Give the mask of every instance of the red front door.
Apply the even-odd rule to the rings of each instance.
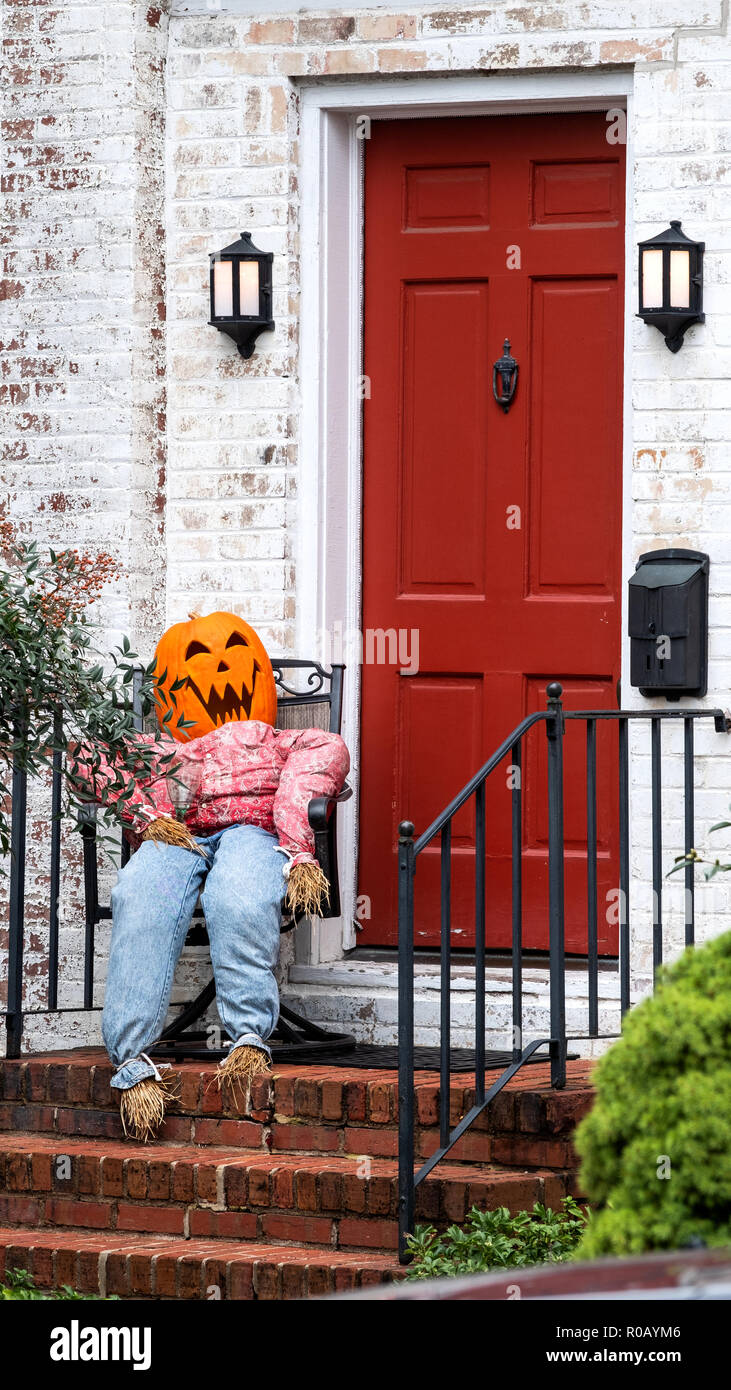
[[[615,707],[620,651],[620,558],[624,148],[608,142],[605,113],[373,122],[365,157],[365,367],[368,389],[364,410],[363,666],[359,891],[371,904],[360,941],[393,945],[396,939],[396,836],[399,819],[411,818],[421,832],[527,712],[544,706],[546,682],[561,680],[567,708]],[[547,947],[545,733],[541,726],[528,742],[524,775],[524,944]],[[586,949],[586,798],[581,730],[569,724],[566,742],[566,938],[569,951]],[[510,813],[506,775],[493,776],[488,795],[487,933],[489,947],[506,947],[510,938]],[[598,744],[600,951],[616,950],[616,928],[603,900],[616,885],[616,754],[610,729],[600,726]],[[467,947],[474,942],[474,815],[465,807],[454,824],[453,944]],[[418,860],[416,907],[417,945],[436,945],[439,938],[439,866],[437,845]],[[517,394],[507,415],[493,398],[492,369],[507,336],[519,365]]]

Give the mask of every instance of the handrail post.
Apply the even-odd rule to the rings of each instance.
[[[52,759],[51,840],[50,869],[49,939],[48,960],[48,1011],[55,1011],[58,1003],[59,902],[61,866],[62,767],[63,763],[62,755],[63,715],[62,707],[54,709],[54,743]]]
[[[99,905],[96,811],[92,806],[86,809],[81,827],[82,843],[85,915],[83,1007],[90,1010],[93,1006],[95,939]]]
[[[451,1045],[451,844],[452,824],[449,820],[441,832],[441,931],[440,954],[440,1073],[439,1106],[440,1146],[446,1147],[449,1138],[450,1118],[450,1067]]]
[[[27,798],[27,775],[20,756],[20,751],[17,747],[13,759],[11,792],[12,798],[11,823],[11,855],[9,897],[9,936],[6,1035],[6,1056],[10,1059],[20,1058],[23,1026],[22,1007],[23,1003],[24,919]],[[15,725],[14,739],[18,745],[22,735],[21,725]]]
[[[546,689],[549,718],[545,721],[548,743],[548,806],[549,902],[549,943],[551,1040],[551,1085],[556,1088],[564,1088],[566,1080],[566,1050],[564,915],[563,737],[564,725],[561,697],[563,687],[557,682],[551,682]]]
[[[406,1237],[414,1230],[415,1191],[414,1184],[414,876],[415,869],[414,824],[404,820],[399,826],[398,849],[398,1118],[399,1144],[399,1259],[401,1263],[408,1263]]]
[[[512,980],[512,1059],[514,1063],[521,1058],[523,1047],[522,937],[522,762],[522,742],[519,738],[512,748],[511,757],[513,785],[511,791],[511,827],[512,849],[511,853],[512,893],[512,929],[511,952]]]

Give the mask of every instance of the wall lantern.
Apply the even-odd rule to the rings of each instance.
[[[702,272],[705,243],[692,241],[682,232],[680,220],[673,220],[664,232],[639,244],[639,270],[640,304],[638,316],[646,322],[655,326],[664,334],[667,348],[676,353],[682,345],[685,332],[691,325],[706,320],[702,308],[703,276]]]
[[[272,271],[273,253],[262,252],[254,246],[249,231],[241,232],[240,239],[219,252],[210,255],[210,286],[211,324],[234,340],[242,357],[248,360],[254,352],[255,340],[262,331],[275,329],[272,317]]]

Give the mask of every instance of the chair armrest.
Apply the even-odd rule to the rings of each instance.
[[[317,797],[310,800],[308,806],[308,820],[311,827],[316,833],[327,829],[331,807],[350,798],[352,794],[352,788],[346,783],[342,789],[335,797]]]
[[[352,796],[352,788],[346,783],[336,796],[328,797],[324,796],[312,798],[308,805],[308,821],[314,834],[315,848],[315,857],[330,885],[331,899],[329,909],[322,914],[325,916],[339,916],[340,908],[337,856],[334,831],[335,827],[335,811],[338,803],[345,801]],[[297,925],[293,917],[289,925]]]

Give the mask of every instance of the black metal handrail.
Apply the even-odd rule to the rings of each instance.
[[[563,1088],[566,1078],[567,1039],[565,997],[564,894],[564,795],[563,744],[566,720],[586,723],[587,927],[588,1021],[587,1038],[614,1036],[599,1033],[597,875],[598,838],[597,825],[596,732],[599,720],[617,723],[619,735],[619,943],[620,1015],[630,1007],[630,920],[629,723],[640,720],[651,725],[653,932],[653,963],[656,972],[663,957],[661,722],[684,720],[684,836],[686,857],[694,845],[694,722],[712,718],[717,732],[731,732],[731,718],[719,709],[564,711],[558,681],[547,685],[547,709],[526,716],[456,796],[417,838],[411,821],[401,821],[398,837],[399,1093],[399,1256],[402,1263],[408,1262],[407,1236],[414,1228],[416,1189],[539,1048],[548,1048],[552,1087]],[[486,785],[489,777],[509,756],[517,774],[511,785],[511,870],[512,906],[511,972],[513,1041],[511,1062],[487,1090],[485,1032],[486,1014],[484,963],[486,955]],[[439,1145],[415,1173],[414,1122],[414,881],[419,854],[440,836],[440,1046]],[[528,731],[541,723],[546,728],[548,756],[548,898],[550,1034],[523,1047],[523,882],[523,742]],[[455,1127],[450,1129],[450,1026],[452,824],[455,814],[473,798],[475,806],[475,1044],[474,1105]],[[692,863],[685,870],[685,942],[694,941],[694,877]]]

